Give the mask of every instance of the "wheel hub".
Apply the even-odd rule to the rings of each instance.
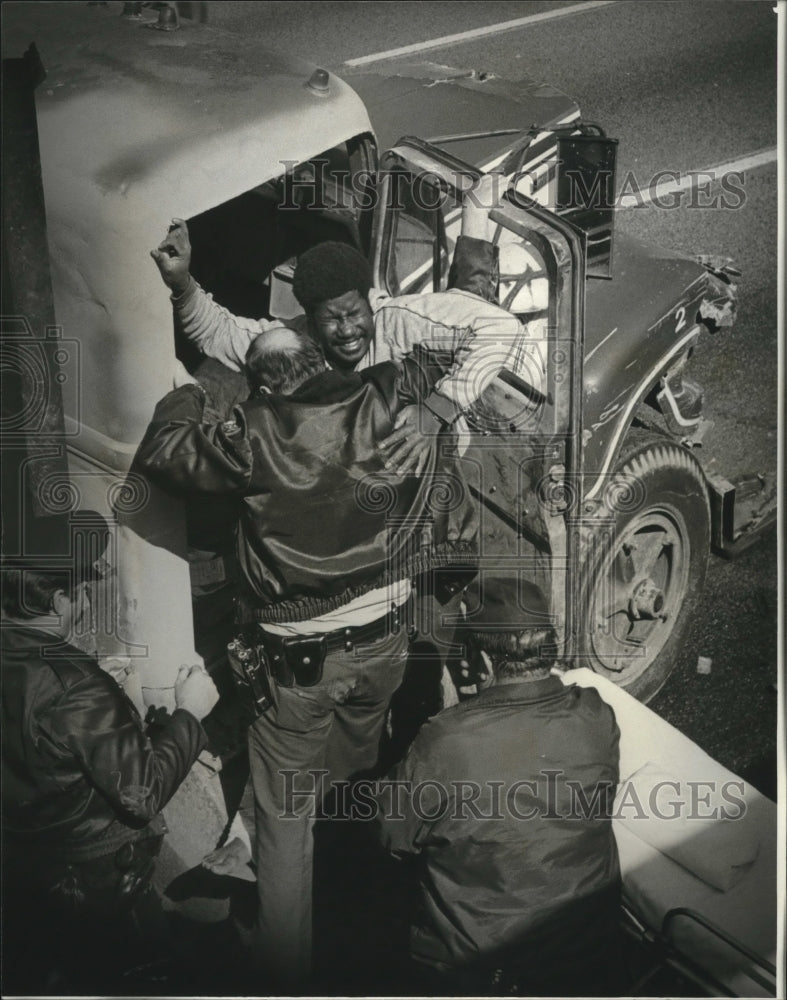
[[[597,667],[614,677],[618,683],[627,683],[643,674],[656,659],[672,631],[673,617],[679,614],[688,585],[689,542],[684,522],[666,508],[650,508],[634,517],[621,534],[597,580],[592,607],[590,646]]]
[[[648,620],[666,620],[667,615],[664,611],[665,596],[663,592],[650,577],[641,580],[635,588],[630,599],[628,611],[631,621]]]

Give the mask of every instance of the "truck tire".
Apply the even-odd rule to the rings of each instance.
[[[583,528],[580,597],[580,622],[577,666],[589,666],[645,703],[662,688],[675,664],[685,629],[695,614],[705,578],[710,542],[710,521],[708,491],[702,468],[690,452],[664,436],[637,429],[630,431],[617,467],[604,490],[601,511]]]

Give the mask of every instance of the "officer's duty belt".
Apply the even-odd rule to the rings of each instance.
[[[321,681],[324,658],[329,653],[340,651],[351,652],[356,646],[370,643],[407,625],[410,618],[412,598],[380,618],[360,626],[350,626],[325,633],[314,633],[301,636],[281,636],[270,633],[261,626],[265,650],[270,662],[271,672],[278,683],[286,688],[296,683],[300,686],[311,686]]]

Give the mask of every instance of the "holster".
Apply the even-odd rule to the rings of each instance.
[[[300,636],[280,637],[267,633],[264,640],[266,651],[270,660],[272,673],[277,683],[284,687],[291,687],[295,684],[301,687],[312,687],[322,680],[324,663],[327,653],[327,642],[325,636]]]
[[[412,609],[412,600],[399,607],[392,606],[388,613],[373,621],[363,625],[344,627],[322,634],[280,636],[260,628],[259,641],[263,643],[265,658],[270,665],[269,675],[275,682],[272,686],[274,692],[277,684],[286,688],[296,685],[306,688],[317,685],[322,681],[325,660],[328,652],[341,651],[348,653],[358,646],[379,640],[387,633],[397,631],[406,624]]]
[[[239,691],[252,705],[258,717],[277,701],[276,686],[271,677],[270,662],[264,647],[259,642],[245,634],[240,634],[227,645],[227,654],[233,679]]]

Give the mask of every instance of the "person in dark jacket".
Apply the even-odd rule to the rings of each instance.
[[[154,731],[146,732],[138,712],[112,677],[70,641],[89,609],[92,566],[80,565],[42,567],[41,560],[23,566],[4,560],[2,572],[2,749],[4,993],[105,991],[126,969],[144,962],[147,949],[159,947],[166,928],[150,879],[165,828],[160,811],[180,785],[206,742],[200,722],[217,701],[215,686],[201,666],[182,667],[175,684],[176,710]]]
[[[417,341],[454,352],[461,337],[462,348],[418,410],[403,409],[386,444],[390,459],[402,473],[415,473],[430,446],[428,438],[444,424],[456,421],[494,376],[493,357],[502,367],[520,338],[522,326],[517,318],[497,305],[498,253],[488,211],[501,199],[507,180],[498,174],[483,175],[467,193],[463,202],[461,234],[457,241],[449,274],[448,291],[435,300],[432,292],[393,296],[372,284],[372,267],[356,247],[332,241],[320,243],[299,255],[293,279],[293,293],[304,313],[285,323],[300,332],[309,332],[320,346],[329,367],[339,372],[352,372],[386,361],[400,361]],[[250,344],[262,333],[281,328],[282,321],[236,316],[213,300],[190,275],[191,247],[186,221],[174,218],[163,241],[151,253],[170,292],[179,330],[193,346],[234,371],[243,371]]]
[[[452,353],[451,362],[418,406],[402,406],[384,443],[388,466],[402,474],[423,473],[435,436],[474,403],[502,366],[510,364],[521,348],[524,328],[517,318],[497,305],[497,248],[488,210],[502,197],[506,179],[487,174],[468,191],[463,202],[461,233],[456,243],[448,281],[450,292],[392,296],[372,284],[372,267],[356,247],[335,242],[319,243],[299,256],[292,289],[304,312],[286,323],[300,332],[308,332],[320,346],[326,365],[338,373],[353,373],[386,361],[400,362],[417,342]],[[281,331],[282,321],[236,317],[212,299],[190,276],[191,248],[186,222],[175,219],[160,246],[151,252],[170,291],[179,331],[225,374],[208,385],[200,371],[198,379],[209,390],[204,419],[213,405],[221,409],[233,393],[230,377],[249,372],[254,343],[260,334]],[[191,574],[194,588],[198,644],[201,623],[225,613],[233,583],[220,588],[233,575],[234,559],[216,543],[232,519],[218,497],[206,503],[204,496],[188,497]],[[415,609],[422,641],[408,675],[418,690],[430,659],[443,675],[436,691],[450,699],[456,697],[445,665],[452,634],[441,622],[459,607],[442,608],[434,596],[434,577],[428,573],[418,581]]]
[[[137,464],[157,484],[180,493],[230,494],[241,500],[237,551],[254,603],[249,612],[260,627],[277,680],[274,703],[250,730],[250,755],[256,807],[256,862],[260,905],[259,947],[264,963],[286,989],[297,989],[309,974],[311,943],[312,828],[322,797],[321,771],[329,784],[374,767],[388,702],[402,680],[408,648],[404,611],[413,575],[435,566],[466,566],[475,561],[477,510],[466,490],[455,450],[446,438],[434,437],[423,477],[400,477],[388,472],[378,442],[390,432],[399,410],[429,395],[449,361],[419,347],[401,363],[385,362],[348,375],[326,369],[321,354],[307,335],[281,329],[261,335],[250,360],[263,392],[235,409],[231,420],[211,425],[202,423],[203,393],[197,385],[185,385],[170,393],[158,406],[137,455]]]
[[[542,593],[530,583],[513,576],[481,579],[481,605],[467,614],[470,657],[482,659],[497,681],[473,698],[435,716],[420,731],[406,757],[378,787],[380,830],[384,845],[397,856],[418,856],[420,909],[411,927],[410,950],[425,993],[614,996],[620,875],[611,815],[619,768],[619,732],[613,712],[595,690],[565,685],[552,672],[556,654],[555,637]]]
[[[284,328],[261,335],[252,346],[258,394],[234,409],[231,419],[213,424],[202,423],[205,393],[195,380],[184,383],[161,400],[136,455],[137,466],[155,483],[178,495],[235,496],[240,500],[238,555],[249,593],[248,615],[265,626],[295,625],[323,618],[369,592],[397,585],[421,569],[460,562],[460,557],[475,554],[477,513],[464,484],[456,451],[448,437],[434,436],[421,476],[400,477],[387,470],[379,442],[392,427],[397,414],[429,393],[447,365],[446,355],[419,348],[401,364],[386,362],[347,376],[325,368],[320,352],[308,336]],[[380,618],[390,601],[384,599]]]

